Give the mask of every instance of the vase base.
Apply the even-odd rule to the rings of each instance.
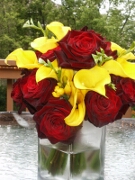
[[[101,174],[101,176],[93,174],[92,173],[89,178],[89,176],[85,177],[87,176],[80,176],[82,175],[75,177],[69,177],[66,179],[65,177],[59,176],[54,176],[48,175],[43,172],[42,174],[41,171],[39,175],[38,173],[38,180],[104,180],[104,178]]]

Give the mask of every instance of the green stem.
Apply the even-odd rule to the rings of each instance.
[[[70,160],[71,172],[73,175],[77,174],[81,174],[83,171],[84,170],[86,169],[86,163],[85,154],[84,153],[81,153],[77,154],[71,154],[70,156]]]
[[[49,173],[54,176],[59,174],[63,174],[67,163],[67,159],[68,155],[67,154],[60,151],[56,149],[52,149],[49,154],[47,160],[46,158],[45,164],[44,166],[47,171],[48,169],[48,173]],[[43,154],[42,154],[43,156],[45,155]]]

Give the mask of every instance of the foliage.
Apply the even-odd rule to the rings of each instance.
[[[135,4],[133,0],[112,0],[114,1],[109,0],[108,3],[108,9],[106,15],[106,28],[108,32],[108,39],[114,41],[124,47],[127,48],[135,38],[134,28],[135,26],[134,17],[135,19],[135,11],[134,13]]]
[[[21,46],[25,49],[28,49],[29,45],[28,43],[33,39],[39,36],[40,31],[39,33],[33,29],[26,29],[22,27],[25,22],[30,19],[34,19],[35,25],[39,20],[44,28],[47,24],[54,20],[62,22],[64,24],[66,24],[75,29],[79,29],[86,25],[90,28],[104,35],[107,39],[118,43],[124,47],[128,47],[135,38],[134,28],[135,24],[134,20],[135,16],[134,7],[135,9],[135,4],[133,0],[94,0],[96,1],[90,0],[61,0],[61,5],[56,4],[56,0],[50,1],[52,0],[12,0],[9,2],[8,0],[4,0],[0,2],[0,16],[1,20],[0,25],[0,32],[1,36],[0,41],[0,57],[4,58],[14,49]]]

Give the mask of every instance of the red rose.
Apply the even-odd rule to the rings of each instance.
[[[55,50],[59,50],[60,48],[58,45],[57,47],[51,50],[49,50],[45,53],[44,53],[39,57],[46,61],[49,60],[52,62],[53,61],[56,59],[55,52]]]
[[[23,99],[23,95],[21,91],[20,86],[21,78],[19,78],[13,85],[13,90],[12,88],[11,96],[14,102],[16,103],[17,107],[19,107],[18,113],[20,114],[26,107],[26,106]]]
[[[31,71],[31,72],[28,76],[24,76],[21,81],[20,83],[20,87],[22,92],[24,101],[25,101],[26,105],[30,111],[31,113],[35,113],[37,111],[41,109],[47,102],[52,95],[53,90],[57,83],[58,82],[54,79],[50,78],[44,79],[37,83],[35,77],[36,72],[37,70],[35,69]],[[32,112],[32,108],[33,110],[33,112]]]
[[[39,58],[40,58],[42,54],[40,51],[36,50],[35,53],[38,59]]]
[[[123,92],[124,96],[123,94],[125,100],[128,104],[132,106],[133,105],[135,104],[135,81],[129,78],[122,78],[120,82]]]
[[[86,111],[88,119],[91,123],[98,127],[101,127],[107,124],[116,120],[119,115],[119,110],[121,109],[122,105],[121,99],[116,94],[114,90],[109,87],[106,87],[106,94],[108,98],[105,97],[93,91],[89,91],[86,95],[85,101],[86,107]]]
[[[37,124],[37,127],[38,135],[42,138],[46,137],[47,138],[52,142],[50,143],[65,142],[71,142],[75,136],[79,128],[78,126],[76,127],[69,126],[65,124],[64,118],[69,115],[70,112],[72,108],[69,102],[63,99],[53,98],[50,100],[49,100],[47,104],[39,111],[34,114],[34,119]]]
[[[116,87],[116,91],[117,95],[119,95],[123,103],[123,104],[127,104],[131,105],[131,106],[135,104],[135,81],[129,78],[124,78],[119,76],[111,75],[112,82],[114,83]]]
[[[36,123],[36,127],[38,135],[38,137],[42,139],[46,138],[46,135],[40,131],[40,125]]]
[[[78,31],[74,30],[70,31],[69,32],[60,42],[58,42],[61,48],[60,50],[55,50],[55,54],[57,58],[59,65],[60,66],[64,68],[71,68],[76,70],[94,67],[95,63],[92,56],[92,54],[96,54],[96,51],[100,51],[100,48],[104,49],[105,53],[109,56],[111,55],[115,56],[116,54],[116,52],[112,52],[110,48],[111,44],[111,43],[106,41],[100,34],[98,34],[92,30],[88,30],[85,28],[82,30]]]

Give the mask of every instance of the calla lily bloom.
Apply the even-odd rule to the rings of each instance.
[[[121,47],[115,43],[111,42],[111,48],[113,51],[117,50],[118,54],[117,62],[118,60],[121,64],[121,60],[135,60],[135,57],[133,53],[131,52],[127,52],[127,50]]]
[[[84,69],[80,70],[75,74],[74,79],[74,83],[76,88],[86,90],[91,90],[96,92],[104,96],[106,96],[105,89],[105,85],[110,83],[111,81],[111,79],[109,74],[107,70],[101,67],[96,66],[90,69]]]
[[[50,67],[45,67],[47,66],[43,65],[37,70],[36,75],[36,81],[38,82],[46,78],[53,78],[57,80],[58,80],[58,78],[56,72],[54,71],[55,70]],[[51,62],[52,65],[55,69],[56,71],[58,69],[58,65],[57,60],[53,60],[55,61]]]
[[[135,79],[135,64],[127,61],[126,60],[122,63],[120,63],[117,61],[111,60],[107,62],[103,65],[103,69],[104,68],[110,73],[108,74],[113,74],[117,76],[120,76],[126,78],[126,77],[130,78]]]
[[[56,48],[58,46],[57,41],[59,40],[57,40],[53,37],[50,39],[49,39],[46,37],[39,37],[41,38],[37,38],[32,42],[31,43],[31,47],[43,53],[45,53],[49,50]]]
[[[120,55],[125,53],[127,51],[125,49],[121,47],[117,44],[113,42],[111,42],[111,50],[113,51],[117,50],[118,54],[119,57]]]
[[[5,62],[7,65],[7,61],[12,60],[16,61],[16,66],[17,64],[18,68],[25,68],[30,69],[39,68],[41,66],[38,62],[35,52],[30,50],[24,50],[21,48],[19,48],[17,49],[12,52],[6,57]]]
[[[128,77],[134,79],[135,79],[135,63],[131,61],[135,60],[135,57],[133,53],[131,52],[126,53],[127,51],[115,43],[111,43],[111,49],[113,50],[117,50],[118,52],[118,59],[117,57],[116,61],[112,60],[109,61],[104,64],[103,67],[108,70],[110,74],[118,75],[124,77]],[[130,61],[130,62],[128,61],[129,59]]]
[[[58,40],[60,40],[67,34],[70,29],[71,31],[71,28],[67,26],[64,26],[62,23],[55,21],[51,23],[46,26],[48,30],[49,29],[54,35],[55,33],[55,37],[56,36]]]
[[[72,105],[73,107],[69,115],[64,119],[66,124],[70,126],[76,126],[80,125],[83,121],[85,116],[85,108],[86,110],[85,106],[84,97],[85,97],[83,93],[82,94],[81,90],[75,88],[73,84],[73,82],[71,82],[72,91],[71,92],[71,96],[69,100],[69,101]]]
[[[49,24],[45,27],[48,29],[58,38],[51,37],[53,38],[48,39],[50,38],[44,37],[37,38],[32,42],[31,43],[31,47],[43,53],[45,53],[49,50],[56,48],[58,45],[58,43],[57,42],[65,36],[71,28],[69,27],[64,26],[62,23],[58,22],[53,22]]]

